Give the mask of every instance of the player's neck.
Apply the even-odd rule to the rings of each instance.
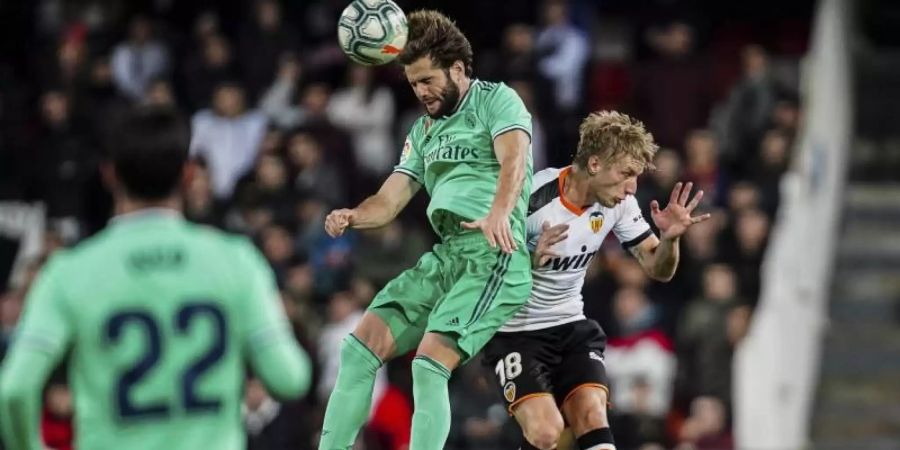
[[[459,97],[456,103],[453,108],[453,112],[457,110],[461,104],[471,86],[472,80],[473,79],[463,76],[458,84],[459,90]]]
[[[178,196],[172,196],[159,200],[150,201],[146,200],[135,199],[123,194],[115,196],[115,215],[119,216],[122,215],[149,209],[170,209],[178,212],[182,212],[182,202]]]
[[[583,206],[587,206],[595,202],[589,198],[589,176],[585,170],[579,170],[578,166],[573,164],[564,180],[563,188],[563,192],[561,193],[568,202],[574,205]]]

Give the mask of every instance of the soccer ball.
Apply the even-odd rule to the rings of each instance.
[[[368,65],[375,65],[384,64],[394,60],[406,44],[408,32],[407,20],[403,11],[392,0],[354,0],[343,10],[338,23],[338,40],[342,50],[346,53],[349,58],[361,64]]]

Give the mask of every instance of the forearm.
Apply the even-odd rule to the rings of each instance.
[[[491,208],[491,213],[504,215],[509,215],[514,208],[521,193],[525,177],[525,161],[523,155],[517,155],[514,157],[510,157],[501,162],[501,166],[496,193]]]
[[[251,354],[251,363],[256,375],[263,383],[272,396],[282,400],[295,399],[304,395],[308,392],[311,382],[311,364],[307,353],[289,337],[286,337],[271,345],[266,348]]]
[[[402,206],[390,201],[384,195],[376,194],[367,198],[354,209],[355,213],[351,222],[350,226],[355,229],[368,229],[381,227],[391,222],[399,213]]]
[[[649,275],[654,279],[660,281],[670,281],[674,275],[680,259],[679,245],[680,237],[673,239],[661,239],[659,244],[654,250],[648,259],[646,267]]]
[[[8,450],[38,450],[43,448],[40,437],[39,426],[42,388],[47,375],[52,368],[52,359],[38,352],[28,351],[19,351],[8,356],[4,369],[0,374],[0,433]]]

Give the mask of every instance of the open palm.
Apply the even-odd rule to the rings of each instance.
[[[694,198],[690,199],[693,183],[689,182],[684,185],[679,181],[674,186],[668,203],[664,209],[660,210],[659,204],[655,199],[651,203],[651,214],[654,222],[659,230],[663,239],[674,239],[684,234],[691,225],[701,222],[710,218],[710,213],[692,217],[691,214],[698,205],[703,197],[703,190],[698,191]]]

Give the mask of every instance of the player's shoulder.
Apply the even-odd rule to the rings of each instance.
[[[245,253],[254,251],[255,247],[251,240],[244,235],[228,232],[211,226],[186,222],[184,226],[184,231],[187,235],[188,241],[195,245],[209,247],[217,247],[221,252],[230,254],[230,256],[238,256]]]
[[[558,179],[562,169],[558,168],[546,168],[534,174],[532,180],[532,191],[529,199],[528,216],[539,210],[551,202],[560,195]]]
[[[411,125],[407,137],[411,139],[416,139],[422,136],[427,128],[431,125],[431,120],[427,114],[421,114]]]
[[[613,210],[621,216],[623,216],[635,211],[640,212],[640,207],[637,200],[636,196],[629,194],[619,203],[613,207]]]
[[[470,88],[475,97],[478,97],[480,101],[489,101],[494,98],[512,96],[518,96],[514,89],[505,83],[477,79],[472,81],[471,88]]]

